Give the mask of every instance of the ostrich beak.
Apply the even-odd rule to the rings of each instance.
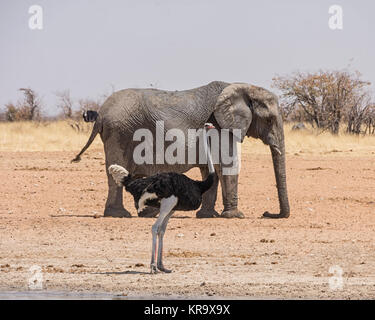
[[[206,128],[204,129],[213,129],[216,127],[211,123],[205,123],[204,127]]]

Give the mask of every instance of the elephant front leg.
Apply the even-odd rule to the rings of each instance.
[[[223,175],[221,171],[219,176],[221,184],[224,209],[221,214],[221,217],[226,218],[245,218],[242,212],[238,210],[238,175]]]
[[[199,211],[197,211],[196,216],[198,218],[206,218],[219,217],[218,213],[215,209],[215,205],[217,197],[218,184],[219,180],[217,174],[215,174],[214,178],[214,182],[213,184],[209,190],[203,194],[201,207]],[[208,168],[204,167],[205,168],[200,168],[203,181],[205,179],[206,179],[209,173]]]

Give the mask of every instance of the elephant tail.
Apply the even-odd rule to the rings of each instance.
[[[102,122],[100,116],[98,116],[93,127],[91,134],[86,144],[78,154],[77,154],[75,158],[71,160],[71,163],[75,162],[79,162],[81,160],[81,156],[88,148],[91,145],[95,138],[98,133],[102,131]]]

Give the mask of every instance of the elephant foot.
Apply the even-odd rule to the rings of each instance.
[[[237,209],[232,209],[230,210],[224,210],[220,216],[220,217],[225,218],[238,218],[242,219],[245,218],[244,214],[240,211]]]
[[[138,212],[138,216],[140,217],[144,217],[151,218],[156,217],[159,212],[159,210],[158,208],[150,207],[146,207],[140,212]]]
[[[199,209],[201,210],[197,211],[196,216],[198,218],[214,218],[219,217],[219,213],[216,210],[212,209]]]
[[[278,219],[281,218],[288,218],[289,216],[289,212],[285,213],[281,213],[277,214],[270,213],[267,211],[263,213],[263,217],[268,218]]]
[[[104,213],[104,217],[109,217],[124,218],[122,217],[130,218],[131,216],[130,212],[123,208],[118,208],[106,207]]]

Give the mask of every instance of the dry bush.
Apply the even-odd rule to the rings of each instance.
[[[71,96],[69,90],[63,90],[55,93],[58,99],[58,103],[57,107],[61,110],[61,114],[58,118],[66,120],[67,124],[75,131],[85,133],[89,131],[89,127],[82,121],[82,116],[83,112],[87,110],[91,110],[98,111],[102,103],[100,99],[96,100],[88,98],[83,99],[79,99],[76,108],[74,107],[75,103],[73,98]]]
[[[58,103],[57,106],[60,110],[61,108],[62,115],[64,119],[72,119],[74,114],[73,107],[74,103],[73,100],[70,95],[70,91],[68,90],[64,90],[66,91],[60,91],[55,93],[58,99]]]
[[[78,101],[79,105],[79,111],[81,114],[85,111],[88,110],[99,111],[100,107],[101,106],[103,102],[99,99],[97,100],[87,98],[85,99],[81,99]]]
[[[359,134],[367,114],[370,105],[369,92],[368,87],[371,83],[361,80],[361,74],[357,72],[350,72],[346,70],[334,71],[322,71],[312,73],[308,73],[297,72],[288,76],[278,76],[273,79],[273,86],[282,92],[281,102],[280,104],[284,119],[295,121],[304,121],[309,122],[312,126],[320,129],[324,131],[327,130],[334,134],[338,134],[343,120],[348,121],[347,132]]]
[[[55,93],[58,99],[58,103],[57,107],[62,110],[62,115],[64,119],[71,119],[77,121],[81,121],[83,112],[87,110],[91,110],[98,111],[103,101],[100,99],[95,100],[90,98],[79,99],[77,105],[79,106],[76,108],[74,108],[75,103],[73,99],[70,94],[69,90],[60,91]]]
[[[23,100],[16,103],[18,104],[9,103],[5,106],[6,110],[5,115],[7,121],[21,121],[25,120],[30,121],[32,120],[37,121],[41,121],[41,112],[42,104],[41,100],[36,93],[32,89],[28,88],[22,88],[18,89],[24,94]]]
[[[368,129],[368,133],[371,134],[375,134],[375,104],[373,104],[369,109],[366,116],[364,121],[365,125],[365,129],[364,133],[366,134]]]

